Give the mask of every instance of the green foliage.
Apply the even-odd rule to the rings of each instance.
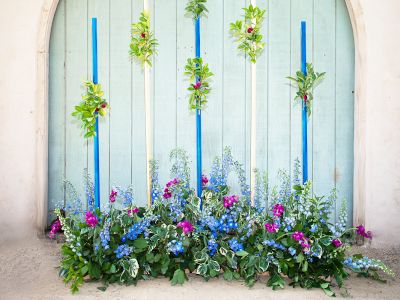
[[[220,162],[210,177],[209,183],[203,187],[203,210],[200,210],[200,202],[194,189],[190,187],[188,155],[182,150],[178,148],[169,155],[173,164],[170,174],[175,178],[166,185],[169,197],[156,197],[152,206],[135,210],[132,201],[121,203],[126,194],[124,190],[118,189],[115,201],[101,211],[97,209],[88,213],[91,217],[95,216],[98,222],[94,226],[86,223],[84,212],[73,209],[63,217],[60,210],[56,211],[64,231],[65,243],[61,249],[60,275],[75,293],[87,279],[104,282],[103,291],[110,283],[135,284],[139,281],[164,276],[170,279],[172,285],[183,284],[187,279],[187,273],[196,273],[206,280],[221,276],[226,280],[242,280],[249,288],[256,283],[260,275],[268,272],[270,276],[266,284],[274,290],[284,288],[285,284],[295,287],[322,289],[327,296],[335,296],[331,288],[335,284],[341,287],[348,276],[347,269],[360,275],[382,280],[379,271],[393,276],[392,271],[380,261],[357,255],[346,259],[346,252],[350,246],[346,234],[356,228],[343,229],[341,224],[330,224],[330,212],[334,212],[335,192],[329,197],[318,197],[312,194],[311,181],[305,185],[297,184],[291,187],[290,177],[282,171],[280,189],[273,197],[268,196],[267,207],[250,205],[246,190],[240,195],[232,195],[226,181],[234,161],[228,148],[223,157],[215,161]],[[182,224],[190,222],[192,228],[188,231],[183,230]],[[271,232],[266,224],[280,224]],[[235,201],[227,205],[225,201],[233,196]],[[277,214],[277,206],[284,209]],[[338,245],[334,239],[342,242]],[[267,178],[264,185],[268,186]],[[296,237],[301,232],[301,238]],[[121,255],[122,248],[125,252]]]
[[[190,92],[189,101],[189,109],[192,110],[200,109],[204,109],[207,104],[207,96],[210,92],[210,78],[214,75],[209,69],[208,64],[203,64],[202,58],[194,58],[192,59],[188,59],[185,68],[185,75],[187,75],[190,83],[190,85],[187,90]]]
[[[262,10],[256,6],[253,7],[251,4],[248,8],[243,8],[244,12],[244,21],[240,20],[230,24],[230,31],[232,35],[235,39],[238,44],[238,50],[245,53],[249,56],[252,63],[256,63],[257,58],[262,52],[264,48],[265,44],[262,39],[261,28],[264,16],[266,10]]]
[[[130,56],[135,58],[139,60],[142,64],[143,67],[146,62],[150,66],[152,66],[152,56],[157,53],[156,48],[158,44],[156,38],[155,40],[154,35],[150,30],[150,18],[147,12],[143,11],[140,16],[139,22],[132,24],[130,50]]]
[[[96,119],[99,115],[103,117],[106,115],[106,110],[108,106],[107,102],[104,98],[104,93],[101,88],[101,84],[95,84],[90,81],[85,81],[83,85],[86,89],[86,94],[82,95],[82,100],[79,105],[75,106],[75,111],[71,114],[82,122],[82,128],[86,131],[84,137],[89,138],[95,136],[95,127]]]
[[[208,11],[205,5],[205,3],[208,1],[206,0],[189,0],[185,9],[186,12],[191,15],[194,20],[198,18],[203,15],[205,15]]]
[[[317,84],[324,78],[325,72],[321,73],[316,73],[312,64],[308,62],[306,66],[307,70],[307,75],[304,75],[302,71],[300,70],[296,72],[296,77],[286,77],[294,82],[298,90],[297,91],[295,99],[296,100],[304,101],[306,105],[307,111],[309,117],[311,114],[311,109],[313,98],[313,91]]]

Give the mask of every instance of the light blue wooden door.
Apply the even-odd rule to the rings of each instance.
[[[344,0],[260,0],[256,3],[267,10],[263,31],[268,45],[257,64],[257,167],[268,171],[272,183],[277,183],[275,177],[279,169],[293,171],[293,160],[301,155],[301,117],[300,106],[293,103],[295,92],[286,78],[300,68],[300,20],[306,20],[308,28],[308,61],[313,63],[318,71],[327,71],[326,78],[316,90],[312,116],[309,125],[309,174],[314,183],[314,192],[321,195],[336,187],[340,198],[346,197],[350,217],[352,210],[353,166],[353,127],[354,47],[352,29]],[[82,179],[83,168],[93,169],[92,141],[84,141],[80,128],[70,115],[75,104],[80,101],[82,80],[91,77],[90,17],[98,17],[99,63],[99,77],[111,106],[110,115],[100,123],[101,182],[102,200],[106,201],[109,188],[116,184],[125,186],[133,183],[136,201],[140,204],[145,205],[146,175],[144,121],[144,82],[140,66],[131,62],[128,56],[131,23],[136,21],[143,7],[141,0],[61,0],[53,24],[50,47],[49,142],[49,211],[57,204],[64,202],[64,177],[69,180],[84,194]],[[247,174],[250,175],[250,65],[237,51],[229,34],[229,23],[239,18],[242,13],[241,8],[250,3],[244,0],[208,0],[209,16],[202,21],[202,55],[215,74],[208,108],[203,114],[203,144],[205,172],[209,172],[213,157],[221,154],[224,146],[230,146],[235,157],[244,163]],[[183,74],[186,58],[194,56],[194,35],[192,21],[184,15],[186,0],[150,0],[153,29],[160,43],[151,76],[151,85],[153,101],[154,154],[160,165],[160,181],[165,183],[169,176],[169,151],[178,146],[187,150],[191,158],[195,160],[195,117],[188,112],[186,83]],[[195,165],[192,164],[192,179],[195,179]]]

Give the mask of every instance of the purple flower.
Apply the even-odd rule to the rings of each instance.
[[[168,199],[172,197],[172,190],[171,192],[170,187],[179,183],[179,179],[175,178],[174,179],[170,181],[166,184],[166,189],[165,187],[163,197],[166,199]]]
[[[48,235],[49,237],[49,238],[53,239],[55,238],[55,234],[61,230],[62,226],[60,220],[57,218],[51,225],[51,229]]]
[[[357,234],[364,237],[365,238],[372,239],[372,233],[371,231],[367,231],[367,233],[365,227],[362,225],[360,225],[356,227],[356,234]]]
[[[281,204],[275,204],[273,208],[273,215],[276,217],[281,217],[283,214],[285,210],[284,206]]]
[[[207,184],[209,181],[206,175],[203,174],[202,177],[202,184],[203,186],[207,185]]]
[[[128,215],[129,215],[137,214],[139,212],[139,208],[136,207],[132,209],[128,209]]]
[[[95,227],[98,223],[98,221],[96,217],[92,212],[88,211],[86,214],[85,218],[86,222],[86,224],[90,227]]]
[[[116,200],[117,195],[118,193],[117,191],[113,189],[112,191],[111,189],[111,192],[109,196],[109,199],[110,203],[114,203]]]
[[[302,232],[297,231],[293,233],[291,237],[295,240],[298,241],[303,240],[304,238],[304,233]]]
[[[240,198],[236,195],[231,195],[233,196],[226,196],[223,198],[224,204],[223,204],[225,208],[229,208],[234,205],[234,202],[235,204],[238,200]]]
[[[332,239],[332,244],[336,247],[341,247],[343,244],[340,239],[334,239],[333,241]]]
[[[265,225],[265,229],[270,233],[274,233],[278,231],[278,226],[274,223],[266,223]]]
[[[179,222],[177,225],[177,227],[182,229],[184,234],[187,234],[193,231],[194,229],[193,225],[187,220],[186,220]]]

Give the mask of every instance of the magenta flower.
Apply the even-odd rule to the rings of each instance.
[[[182,229],[184,234],[187,234],[193,231],[194,229],[193,225],[189,222],[189,221],[185,220],[180,222],[177,224],[177,227]]]
[[[303,252],[305,252],[306,253],[310,251],[310,247],[309,240],[307,238],[303,238],[303,239],[300,244],[301,244],[302,249],[303,247]]]
[[[278,231],[278,226],[274,223],[266,223],[265,225],[265,229],[270,233],[274,233]]]
[[[360,225],[356,227],[356,234],[357,234],[364,237],[365,238],[372,239],[372,233],[371,231],[367,231],[367,233],[365,227],[362,225]]]
[[[303,240],[304,238],[304,233],[302,232],[297,231],[293,233],[291,237],[295,240],[298,241]]]
[[[109,194],[109,199],[110,203],[114,203],[116,200],[117,194],[118,194],[117,190],[112,189],[110,195]]]
[[[172,192],[169,188],[173,186],[174,185],[179,184],[179,180],[178,178],[174,178],[174,179],[170,181],[166,184],[166,189],[165,187],[163,197],[166,199],[168,199],[172,197]]]
[[[283,214],[285,210],[284,206],[281,204],[275,204],[273,208],[273,215],[276,217],[281,217]]]
[[[205,186],[209,181],[206,175],[203,174],[202,177],[202,185]]]
[[[240,198],[236,195],[231,195],[233,196],[226,196],[223,198],[224,204],[223,204],[225,208],[229,208],[234,205],[234,202],[235,204],[238,200]]]
[[[136,207],[132,209],[128,209],[128,215],[137,214],[139,212],[139,208]]]
[[[198,89],[202,86],[201,82],[197,82],[194,86],[193,84],[193,88],[196,90]]]
[[[340,239],[334,239],[333,241],[332,239],[332,244],[336,247],[341,247],[343,244]]]
[[[86,224],[90,227],[95,227],[98,223],[98,221],[95,215],[90,211],[89,210],[86,214],[85,218],[86,222]]]
[[[48,235],[50,237],[48,238],[54,239],[56,234],[56,233],[60,231],[62,227],[60,220],[57,218],[51,225],[51,229]]]

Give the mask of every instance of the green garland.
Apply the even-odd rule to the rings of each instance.
[[[146,63],[151,66],[152,64],[151,60],[153,55],[157,53],[156,48],[158,44],[156,38],[155,40],[154,35],[150,30],[150,18],[147,12],[143,11],[140,16],[138,23],[132,24],[131,38],[130,49],[130,56],[138,59],[142,63],[142,67]]]
[[[185,9],[188,14],[191,14],[193,19],[196,19],[203,15],[205,15],[208,11],[205,5],[205,3],[208,1],[206,0],[189,0]]]
[[[185,67],[185,75],[189,76],[190,85],[187,90],[191,92],[189,99],[189,109],[192,110],[200,109],[204,109],[207,103],[207,96],[211,90],[209,81],[213,73],[209,69],[208,64],[203,64],[202,58],[195,58],[191,59],[189,58]]]
[[[265,44],[262,40],[263,37],[261,33],[260,34],[263,19],[266,10],[262,10],[256,6],[251,5],[247,8],[243,8],[244,12],[244,21],[240,20],[230,24],[230,31],[234,38],[239,43],[238,50],[243,52],[249,56],[252,63],[256,63],[257,58],[262,52]]]
[[[326,72],[320,73],[315,72],[312,64],[310,63],[306,64],[307,71],[307,75],[304,75],[302,71],[300,70],[296,72],[296,77],[286,77],[295,83],[298,90],[294,99],[297,100],[301,99],[305,102],[307,110],[309,117],[311,114],[311,109],[313,97],[313,89],[323,78]]]
[[[71,114],[82,122],[82,127],[86,132],[84,137],[88,138],[92,137],[96,135],[95,131],[95,127],[96,119],[99,115],[103,117],[106,115],[107,111],[108,104],[104,98],[104,93],[101,88],[101,84],[95,84],[90,81],[85,81],[83,85],[86,89],[86,93],[82,97],[83,101],[79,105],[75,106],[75,111]]]

